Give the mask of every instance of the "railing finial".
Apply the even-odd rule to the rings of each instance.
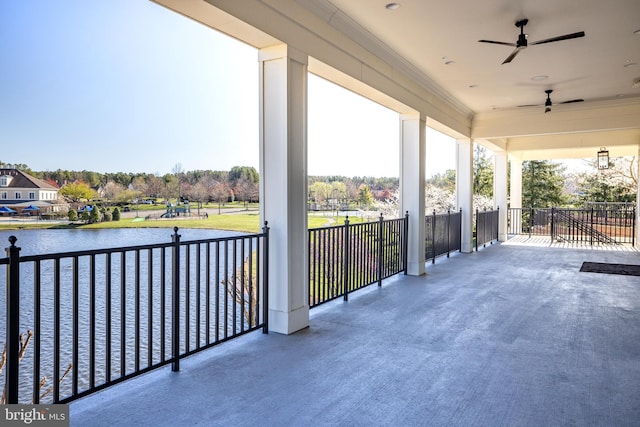
[[[18,240],[17,237],[12,235],[8,239],[11,245],[11,246],[15,246],[15,244],[17,241]]]

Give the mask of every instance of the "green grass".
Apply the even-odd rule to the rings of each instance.
[[[61,222],[55,223],[43,222],[16,222],[6,223],[0,222],[0,230],[31,229],[99,229],[122,228],[191,228],[214,229],[247,232],[253,233],[262,231],[258,212],[252,210],[251,213],[244,214],[210,215],[205,219],[162,219],[141,221],[141,218],[123,218],[119,221],[103,222],[92,224]],[[314,228],[344,224],[344,217],[328,217],[316,215],[308,215],[308,228]],[[362,222],[360,218],[354,217],[349,219],[351,223]]]

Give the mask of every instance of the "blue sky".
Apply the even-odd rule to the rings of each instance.
[[[206,169],[227,170],[236,165],[258,166],[258,66],[256,50],[146,0],[2,0],[0,8],[0,160],[7,163],[23,163],[35,170],[92,170],[100,172],[128,172],[169,173],[178,162],[184,170]],[[398,176],[398,114],[314,76],[309,77],[309,175]],[[453,167],[453,142],[445,143],[445,159],[428,159],[428,171],[439,172]]]

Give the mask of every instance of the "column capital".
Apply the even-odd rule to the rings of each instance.
[[[272,60],[282,58],[287,58],[292,59],[299,63],[304,65],[308,65],[308,56],[307,54],[292,47],[286,44],[282,44],[278,45],[272,46],[266,48],[260,49],[258,54],[258,58],[260,62]]]

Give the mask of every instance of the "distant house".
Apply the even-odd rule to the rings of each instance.
[[[23,208],[29,205],[36,206],[44,211],[53,212],[59,211],[61,206],[58,203],[58,188],[46,182],[19,170],[11,168],[0,168],[0,205],[9,206],[19,211]]]

